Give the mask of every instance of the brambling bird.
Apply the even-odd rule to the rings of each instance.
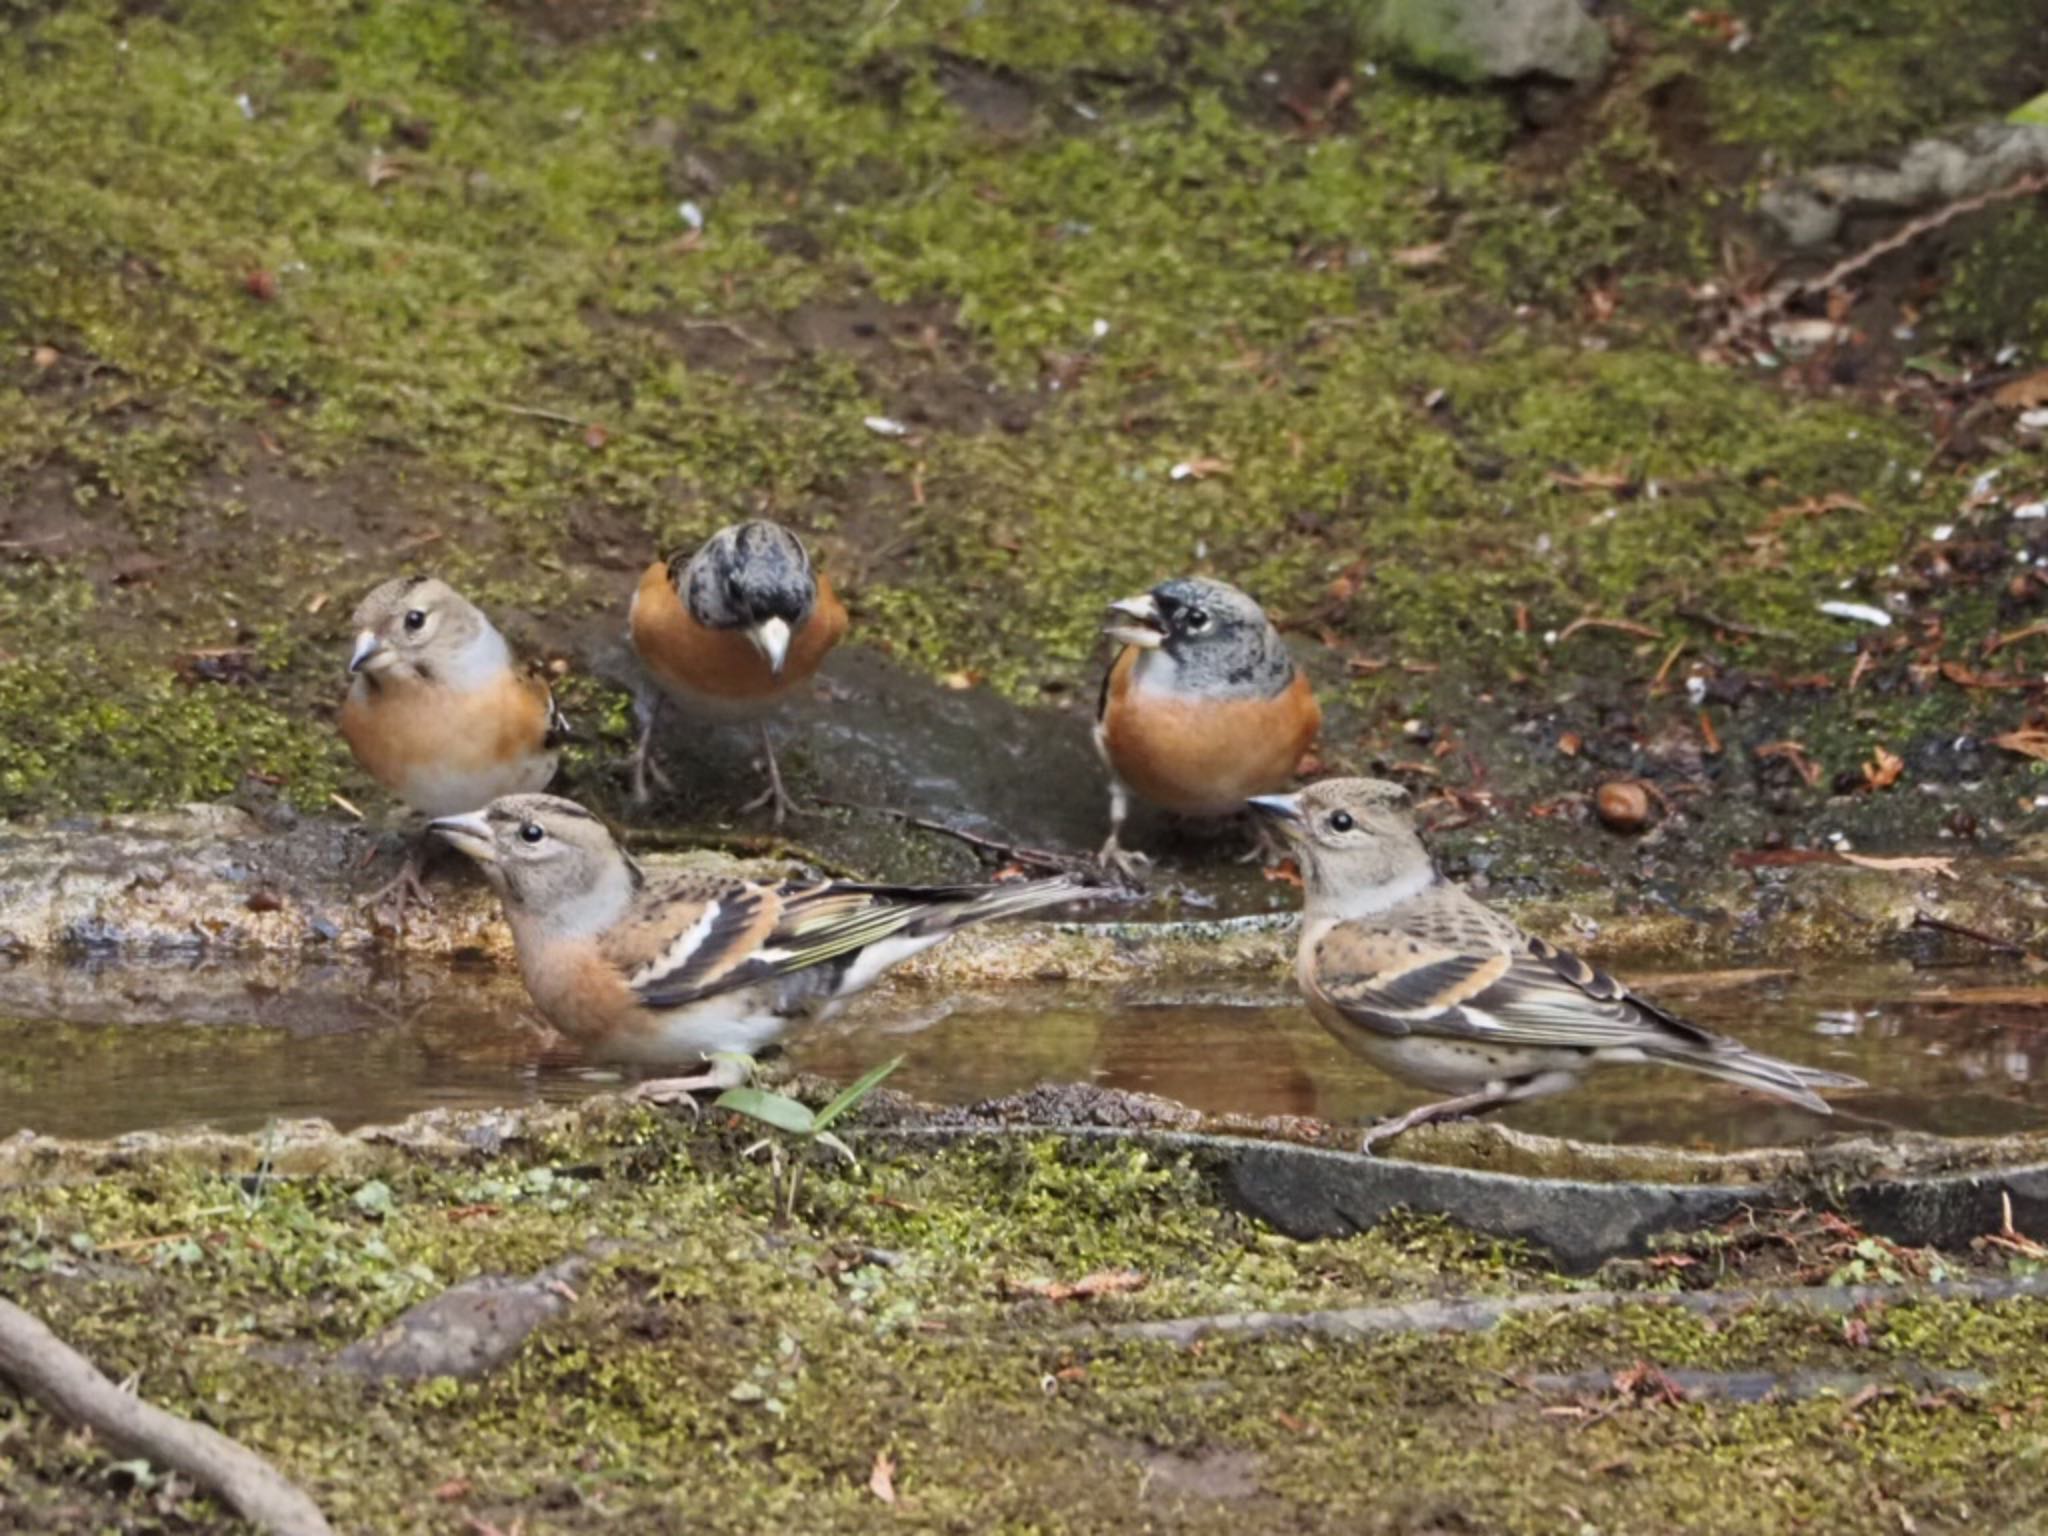
[[[508,643],[482,612],[439,579],[412,577],[387,581],[363,599],[354,616],[356,639],[348,667],[353,680],[339,715],[339,727],[356,759],[371,776],[414,810],[432,817],[477,810],[502,795],[543,789],[553,778],[566,728],[545,682],[517,666]],[[395,894],[401,912],[408,901],[422,899],[423,847],[416,842],[401,873],[372,900]]]
[[[1466,1115],[1569,1089],[1591,1068],[1647,1062],[1683,1067],[1762,1091],[1822,1115],[1833,1113],[1814,1090],[1862,1088],[1861,1080],[1768,1056],[1665,1011],[1598,970],[1493,912],[1438,873],[1417,832],[1404,789],[1386,781],[1354,778],[1323,780],[1296,794],[1254,798],[1250,804],[1276,822],[1299,857],[1306,893],[1296,975],[1313,1015],[1346,1047],[1397,1079],[1454,1096],[1419,1107],[1371,1129],[1360,1150],[1430,1121]]]
[[[636,697],[642,732],[631,760],[635,800],[645,802],[649,767],[666,787],[666,778],[648,757],[663,694],[700,719],[758,721],[769,784],[743,811],[770,805],[777,827],[795,806],[785,791],[764,714],[777,701],[810,679],[847,628],[847,612],[797,536],[774,522],[758,520],[723,527],[686,560],[681,554],[648,566],[634,595],[629,620],[630,641],[661,693]]]
[[[597,1058],[658,1067],[710,1061],[700,1075],[645,1082],[640,1094],[665,1102],[744,1081],[744,1067],[717,1053],[753,1053],[803,1023],[827,1016],[893,966],[970,924],[1116,893],[1071,877],[992,885],[919,888],[828,882],[766,882],[693,873],[652,884],[592,814],[560,797],[528,794],[502,798],[479,812],[437,819],[431,828],[478,863],[500,895],[527,989],[546,1021]]]
[[[1308,681],[1259,605],[1243,592],[1218,580],[1189,576],[1164,582],[1147,593],[1108,605],[1120,618],[1103,631],[1124,646],[1103,680],[1093,740],[1111,775],[1110,834],[1099,855],[1104,863],[1125,872],[1144,859],[1120,846],[1132,793],[1181,815],[1217,816],[1238,812],[1249,797],[1284,788],[1321,725],[1321,710]]]

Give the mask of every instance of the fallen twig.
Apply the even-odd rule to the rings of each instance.
[[[890,807],[870,805],[814,796],[814,803],[822,806],[887,817],[909,827],[953,838],[980,853],[994,855],[1000,860],[1062,873],[1073,873],[1093,869],[1096,862],[1086,856],[1020,846]]]
[[[1917,910],[1910,926],[1947,933],[1972,940],[1999,952],[2023,955],[2027,953],[2025,947],[2013,941]]]
[[[1817,276],[1781,282],[1739,308],[1721,325],[1708,343],[1709,350],[1724,350],[1761,322],[1805,296],[1826,293],[1875,262],[1961,217],[2001,202],[2048,191],[2048,173],[2035,172],[1983,192],[1958,199],[1902,225],[1893,232],[1834,264]]]
[[[1705,610],[1680,606],[1672,610],[1676,616],[1705,627],[1743,638],[1765,639],[1777,641],[1788,641],[1796,638],[1787,632],[1728,619]]]
[[[282,1536],[331,1536],[332,1529],[312,1499],[261,1456],[211,1428],[174,1415],[122,1390],[30,1313],[0,1299],[0,1374],[61,1419],[87,1428],[125,1450],[183,1474],[224,1501],[259,1529]]]
[[[1591,616],[1581,616],[1567,624],[1559,633],[1557,639],[1560,644],[1581,630],[1595,628],[1615,631],[1649,639],[1662,639],[1662,633],[1654,628],[1628,620]]]

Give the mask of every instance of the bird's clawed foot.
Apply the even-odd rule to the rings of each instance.
[[[1292,851],[1272,827],[1263,821],[1254,823],[1255,840],[1251,849],[1237,856],[1237,862],[1256,865],[1262,868],[1271,868],[1293,857]]]
[[[784,787],[773,746],[764,725],[762,729],[762,744],[769,784],[766,789],[741,807],[741,814],[749,814],[764,807],[771,807],[771,825],[780,830],[787,818],[800,813],[797,804]]]
[[[426,858],[417,844],[408,851],[403,867],[393,879],[368,894],[364,904],[391,928],[403,930],[407,916],[414,907],[426,908],[433,906],[433,897],[424,884]]]
[[[1361,1139],[1359,1150],[1362,1154],[1372,1154],[1376,1146],[1390,1141],[1424,1124],[1474,1117],[1511,1101],[1516,1095],[1490,1085],[1478,1091],[1423,1105],[1368,1128]]]
[[[666,792],[673,789],[672,781],[652,755],[652,742],[659,711],[659,702],[636,698],[634,707],[640,726],[640,731],[633,751],[627,760],[633,801],[637,805],[645,805],[649,798],[648,781],[650,777]]]
[[[1152,860],[1143,853],[1122,847],[1117,832],[1113,831],[1097,854],[1097,863],[1126,884],[1142,887],[1144,871],[1150,867]]]
[[[742,1054],[721,1052],[713,1055],[706,1071],[685,1077],[650,1079],[639,1084],[633,1094],[634,1099],[660,1106],[688,1106],[694,1118],[701,1118],[702,1107],[696,1096],[700,1094],[716,1094],[748,1083],[753,1078],[754,1066],[752,1059]]]

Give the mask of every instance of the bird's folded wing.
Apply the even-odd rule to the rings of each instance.
[[[1523,1046],[1597,1048],[1647,1045],[1662,1037],[1682,1037],[1687,1043],[1707,1043],[1712,1035],[1631,995],[1623,985],[1570,954],[1531,937],[1520,951],[1469,952],[1431,946],[1404,935],[1349,922],[1333,929],[1317,947],[1311,985],[1321,1000],[1349,1020],[1381,1034],[1400,1036],[1419,1032]]]
[[[670,942],[630,966],[620,956],[629,984],[648,1007],[673,1008],[719,993],[849,956],[922,920],[957,897],[946,889],[914,892],[834,883],[810,886],[738,885],[672,920]]]
[[[775,887],[736,880],[686,880],[643,893],[633,912],[601,939],[601,951],[644,1004],[665,1008],[720,990],[768,943],[783,915],[782,892]]]

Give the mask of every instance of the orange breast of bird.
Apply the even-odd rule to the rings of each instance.
[[[591,1059],[609,1059],[644,1026],[644,1013],[622,974],[591,940],[519,945],[519,965],[528,990],[544,1019]]]
[[[743,631],[713,629],[698,623],[676,591],[663,561],[648,566],[635,595],[630,618],[631,643],[653,677],[681,702],[719,712],[745,712],[765,706],[810,679],[847,628],[847,614],[824,574],[817,575],[817,595],[809,617],[792,637],[784,667],[778,674]]]
[[[428,815],[451,814],[478,808],[500,794],[543,788],[552,758],[546,747],[549,716],[548,690],[538,679],[509,669],[490,685],[462,692],[414,682],[363,682],[352,688],[338,719],[341,732],[362,767],[389,790]]]
[[[1307,680],[1298,670],[1288,688],[1268,698],[1207,698],[1195,693],[1137,686],[1133,676],[1140,652],[1127,647],[1112,667],[1101,719],[1103,749],[1114,772],[1139,796],[1166,809],[1186,814],[1218,815],[1238,809],[1248,796],[1284,789],[1320,727],[1321,711]]]

